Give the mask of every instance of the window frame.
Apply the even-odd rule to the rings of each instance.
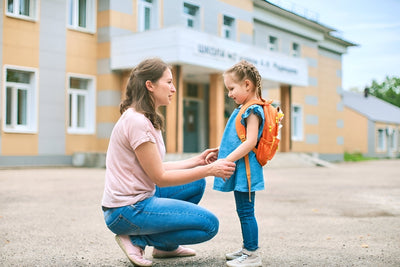
[[[296,141],[303,141],[304,139],[304,118],[303,107],[300,105],[292,105],[291,109],[291,140]],[[299,121],[298,124],[299,129],[296,131],[295,127],[296,125],[294,121],[297,117]],[[299,108],[299,112],[295,112],[295,108]]]
[[[301,51],[300,44],[296,42],[292,42],[291,49],[291,56],[296,57],[301,57]],[[297,49],[294,47],[297,46]]]
[[[221,37],[222,37],[229,40],[234,40],[235,38],[235,31],[236,27],[235,18],[232,17],[227,15],[223,15],[222,19],[221,32]],[[225,19],[230,20],[231,24],[229,25],[225,24]],[[228,37],[226,36],[226,32],[230,32],[230,36]]]
[[[74,73],[67,73],[67,103],[67,108],[66,117],[67,123],[67,132],[70,134],[95,134],[96,116],[96,106],[95,99],[96,95],[95,93],[96,83],[95,76],[78,74]],[[83,127],[77,126],[77,116],[79,116],[77,110],[77,100],[76,100],[78,96],[85,96],[85,108],[84,106],[85,116],[84,120],[85,126]],[[88,88],[84,91],[81,89],[71,88],[70,82],[72,77],[73,78],[84,80],[88,80]],[[70,96],[74,97],[72,100],[72,104],[70,104]],[[71,105],[73,110],[70,109]]]
[[[96,18],[97,14],[96,7],[96,1],[94,0],[86,0],[86,27],[79,26],[79,1],[81,0],[70,0],[66,1],[67,6],[66,11],[67,9],[67,28],[69,29],[90,33],[95,33],[96,31]]]
[[[268,50],[274,52],[278,52],[279,50],[279,41],[278,37],[270,35],[268,37]],[[274,40],[274,42],[271,42],[271,40]]]
[[[200,29],[200,6],[187,2],[183,2],[183,9],[182,11],[184,22],[185,27],[193,29]],[[195,11],[194,13],[196,14],[192,15],[188,13],[187,13],[185,8],[191,8]],[[189,19],[193,21],[193,26],[189,26],[188,23]]]
[[[5,15],[11,17],[26,20],[33,21],[37,21],[38,19],[38,1],[40,0],[28,0],[30,3],[29,13],[31,14],[27,16],[19,14],[19,8],[22,0],[13,0],[13,11],[9,13],[8,6],[8,1],[10,0],[6,0],[4,1],[5,5]]]
[[[398,132],[396,128],[394,127],[388,126],[386,129],[388,142],[388,146],[387,146],[389,150],[393,152],[397,152],[398,150]]]
[[[376,139],[376,152],[386,152],[387,150],[387,144],[386,129],[384,128],[377,128]]]
[[[157,12],[157,0],[151,0],[151,4],[145,0],[138,0],[138,31],[141,32],[152,30],[157,28],[158,19]],[[149,28],[146,28],[145,10],[146,8],[150,9]]]
[[[37,101],[38,97],[38,70],[34,68],[25,67],[10,65],[4,65],[4,72],[3,101],[2,100],[3,108],[3,124],[2,122],[3,131],[9,133],[37,133],[37,127],[38,105]],[[18,121],[17,115],[19,107],[17,101],[17,95],[19,90],[26,90],[26,125],[18,124],[17,119]],[[24,83],[12,82],[7,81],[7,72],[10,70],[18,71],[22,72],[26,72],[30,74],[29,80],[29,84]],[[11,98],[12,103],[11,110],[11,124],[7,124],[7,119],[8,115],[7,110],[7,88],[12,87]]]

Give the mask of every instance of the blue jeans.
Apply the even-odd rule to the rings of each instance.
[[[236,204],[236,210],[240,220],[243,240],[243,247],[250,251],[254,251],[258,249],[258,227],[254,212],[255,198],[255,192],[251,192],[251,203],[249,200],[249,192],[244,192],[234,191],[234,195]]]
[[[129,206],[109,209],[104,212],[104,216],[107,227],[114,233],[120,235],[129,235],[133,244],[138,246],[143,249],[147,246],[153,246],[159,250],[170,251],[175,250],[179,245],[200,243],[208,240],[212,238],[217,234],[219,226],[219,222],[216,216],[209,211],[197,205],[202,198],[205,188],[205,178],[185,185],[161,188],[156,187],[156,191],[154,196]]]

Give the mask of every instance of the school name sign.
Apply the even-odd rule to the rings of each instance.
[[[295,58],[270,52],[265,50],[259,51],[257,50],[262,50],[254,47],[247,47],[244,49],[235,50],[203,43],[197,43],[195,53],[198,56],[229,64],[227,68],[241,60],[245,60],[252,63],[257,68],[264,79],[269,79],[280,82],[298,85],[307,85],[307,65],[304,59]]]

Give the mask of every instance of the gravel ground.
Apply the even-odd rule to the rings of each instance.
[[[265,266],[400,266],[400,160],[380,160],[357,163],[344,163],[329,167],[265,168],[267,189],[256,194],[256,215],[258,220],[260,249]],[[105,226],[100,207],[105,169],[70,168],[22,168],[0,170],[0,266],[132,266],[114,240],[114,236]],[[197,256],[178,259],[153,259],[154,266],[225,266],[224,254],[237,249],[241,246],[240,226],[236,215],[232,194],[212,191],[212,177],[207,177],[208,183],[205,195],[200,204],[215,213],[220,220],[220,229],[216,237],[205,243],[189,246],[197,250]],[[146,255],[151,259],[151,248],[146,248]]]

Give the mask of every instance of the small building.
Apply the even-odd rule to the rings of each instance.
[[[345,115],[344,122],[345,137],[344,148],[345,152],[352,153],[360,153],[367,157],[389,158],[400,157],[400,152],[399,148],[400,140],[400,108],[380,99],[368,94],[368,90],[363,93],[344,91],[343,94],[344,111]]]

